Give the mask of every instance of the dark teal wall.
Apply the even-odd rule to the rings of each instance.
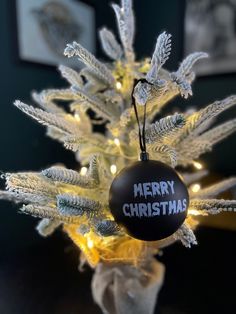
[[[63,86],[64,82],[60,77],[56,69],[31,63],[20,62],[17,55],[15,10],[14,9],[14,1],[6,0],[0,0],[0,9],[1,75],[0,136],[0,167],[1,171],[36,170],[41,169],[53,163],[63,162],[70,166],[74,165],[74,158],[72,153],[64,150],[59,143],[54,142],[45,136],[45,129],[34,122],[16,109],[11,103],[16,99],[20,99],[28,103],[30,102],[30,91],[34,89],[39,90],[46,88]],[[136,0],[134,4],[137,19],[136,48],[138,57],[150,56],[155,44],[156,36],[164,29],[173,34],[173,52],[167,67],[172,70],[176,69],[182,58],[184,1],[180,0],[150,0],[146,1]],[[4,247],[9,249],[28,244],[33,241],[42,241],[33,230],[34,219],[16,214],[16,207],[1,201],[0,240]],[[178,104],[182,109],[186,106],[195,105],[203,106],[216,99],[220,99],[236,92],[236,75],[223,75],[219,76],[200,78],[193,85],[194,97],[187,101],[179,98],[169,105],[170,109]],[[234,155],[235,151],[236,135],[231,137],[217,147],[211,155],[206,155],[206,159],[210,168],[215,172],[225,175],[236,174],[235,159]],[[114,15],[109,5],[110,1],[98,0],[92,2],[96,5],[97,26],[106,25],[115,28]],[[236,110],[232,109],[224,118],[236,116]],[[101,56],[99,48],[97,55]]]

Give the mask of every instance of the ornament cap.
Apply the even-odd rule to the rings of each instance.
[[[149,159],[149,155],[146,151],[142,151],[140,154],[140,160],[143,161],[148,161]]]

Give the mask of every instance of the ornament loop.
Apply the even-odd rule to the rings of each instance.
[[[138,114],[138,112],[136,102],[134,95],[134,91],[136,86],[139,82],[154,85],[149,82],[146,79],[142,78],[143,79],[135,80],[133,88],[131,95],[132,101],[132,105],[133,105],[136,118],[138,124],[139,134],[139,143],[141,152],[140,156],[140,160],[143,161],[148,160],[148,155],[146,149],[146,138],[145,134],[146,120],[146,102],[144,106],[143,122],[143,126],[141,130],[140,120]]]

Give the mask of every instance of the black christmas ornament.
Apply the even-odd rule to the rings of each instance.
[[[174,233],[183,223],[187,215],[187,210],[189,202],[189,197],[187,188],[178,175],[171,167],[159,161],[150,160],[142,161],[136,162],[130,166],[122,169],[113,181],[110,190],[109,206],[116,222],[123,227],[129,235],[140,240],[151,241],[159,240],[167,237]]]
[[[140,149],[141,149],[140,160],[121,170],[112,183],[109,194],[109,204],[111,212],[116,222],[125,229],[130,236],[145,241],[156,241],[167,237],[173,234],[183,223],[187,215],[187,210],[189,203],[189,197],[187,188],[175,170],[169,166],[159,161],[149,160],[146,150],[145,131],[146,105],[144,105],[144,113],[143,128],[141,129],[137,110],[134,97],[132,92],[132,100],[138,124]],[[145,80],[138,80],[143,81],[148,82]]]

